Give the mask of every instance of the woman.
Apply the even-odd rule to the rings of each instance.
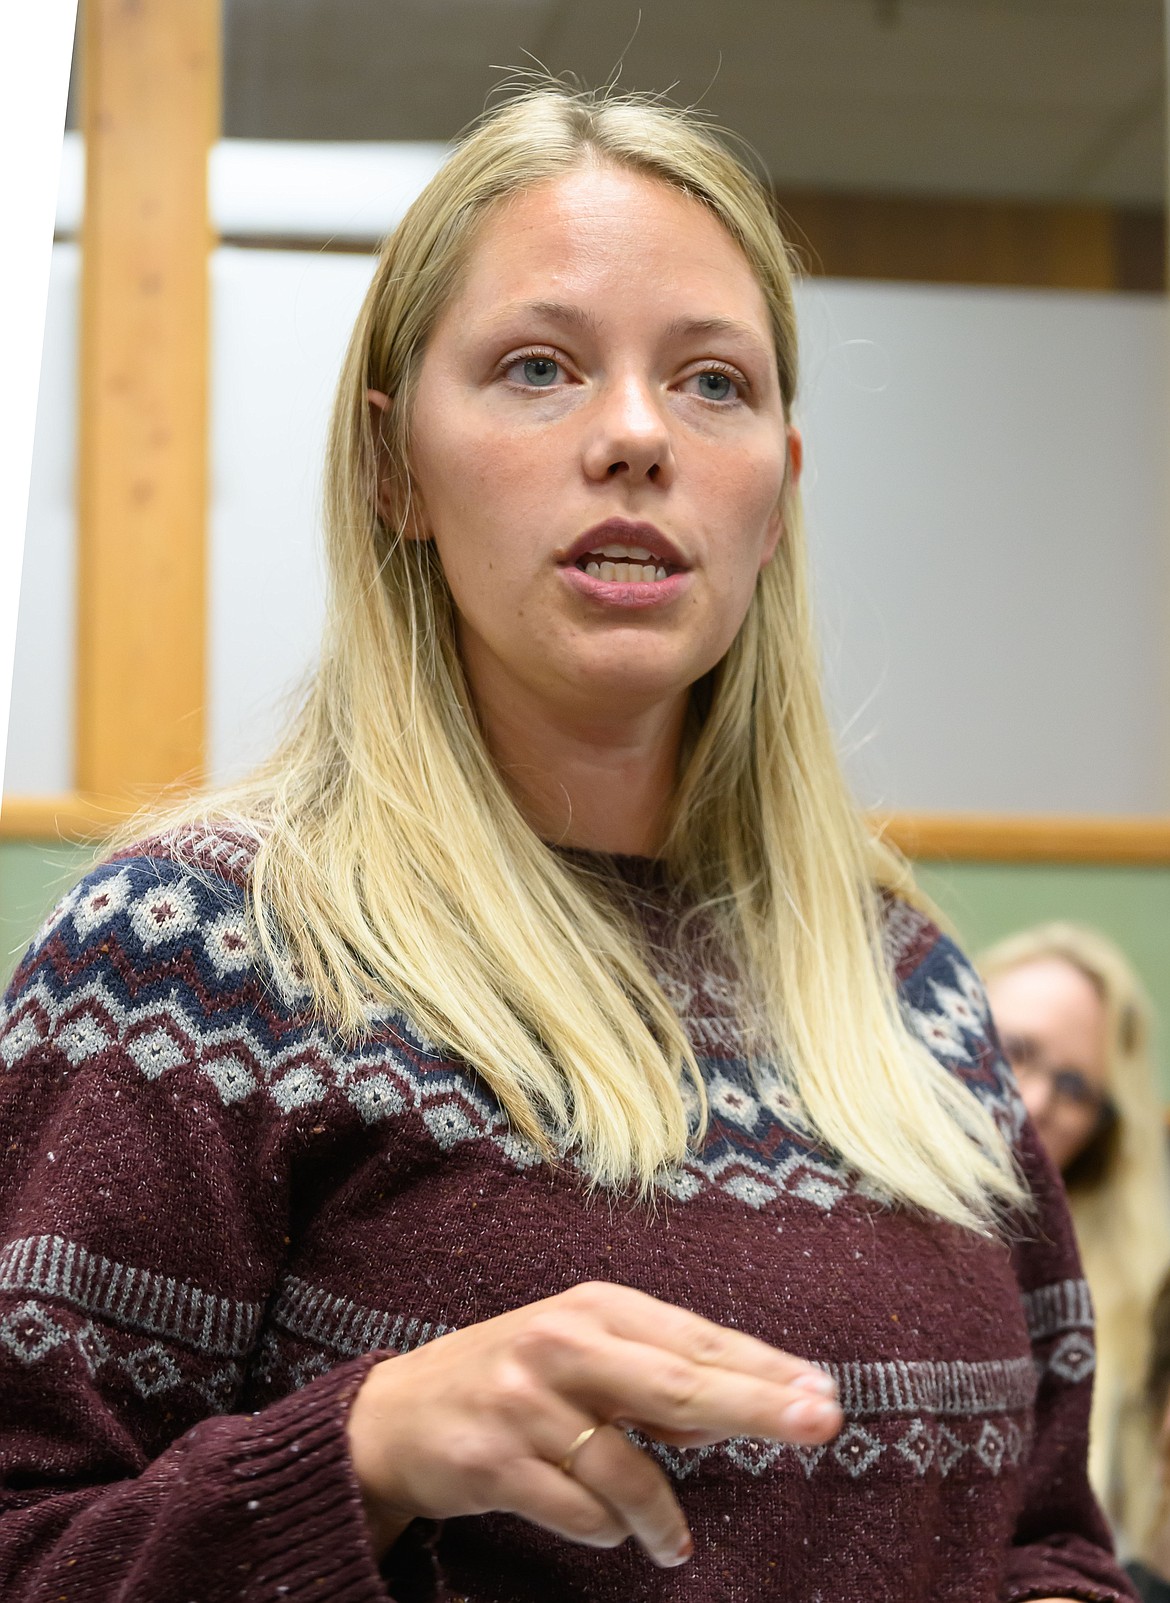
[[[496,111],[464,141],[386,246],[348,351],[333,424],[326,504],[334,608],[316,680],[295,730],[262,774],[111,860],[65,902],[16,975],[0,1046],[11,1072],[7,1350],[27,1408],[8,1445],[5,1597],[528,1599],[1111,1599],[1129,1596],[1083,1474],[1090,1340],[1070,1227],[990,1042],[973,972],[911,902],[906,873],[865,835],[841,781],[820,698],[804,580],[791,271],[763,191],[700,124],[659,106],[547,88]]]
[[[1151,1054],[1151,1013],[1140,982],[1118,947],[1094,930],[1062,921],[1026,929],[997,944],[980,959],[996,1023],[1024,1102],[1053,1163],[1062,1173],[1097,1318],[1097,1366],[1090,1436],[1090,1476],[1099,1497],[1130,1552],[1141,1552],[1148,1535],[1157,1483],[1155,1433],[1143,1391],[1152,1303],[1170,1260],[1170,1200],[1163,1114]]]

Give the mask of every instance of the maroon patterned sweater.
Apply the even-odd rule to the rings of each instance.
[[[801,1142],[745,1073],[732,992],[721,975],[667,949],[675,912],[653,864],[631,859],[614,867],[635,890],[669,990],[699,1053],[713,1111],[709,1136],[651,1207],[587,1194],[572,1164],[550,1168],[514,1136],[485,1085],[397,1017],[380,1017],[362,1044],[347,1047],[313,1020],[294,981],[260,962],[245,917],[246,850],[229,839],[154,844],[100,867],[64,900],[21,964],[0,1015],[0,1595],[10,1603],[386,1603],[550,1603],[759,1603],[1007,1603],[1028,1598],[1131,1599],[1084,1476],[1092,1350],[1091,1313],[1059,1187],[1039,1152],[989,1037],[981,989],[958,951],[918,914],[894,903],[886,931],[908,1021],[1016,1135],[1039,1209],[1002,1244],[890,1206],[833,1158]],[[599,1553],[504,1515],[413,1526],[379,1570],[370,1550],[346,1445],[345,1413],[376,1352],[399,1351],[592,1277],[628,1284],[820,1362],[837,1378],[846,1424],[834,1442],[809,1449],[747,1439],[686,1451],[649,1444],[672,1477],[696,1538],[695,1558],[680,1570],[657,1570],[632,1544]]]

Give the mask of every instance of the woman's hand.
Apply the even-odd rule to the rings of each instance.
[[[349,1446],[379,1556],[415,1517],[444,1518],[506,1510],[581,1543],[609,1548],[634,1535],[656,1564],[677,1565],[691,1555],[690,1533],[663,1470],[625,1436],[627,1425],[673,1446],[698,1446],[741,1435],[805,1444],[821,1443],[836,1434],[844,1420],[829,1376],[800,1359],[624,1286],[588,1282],[545,1300],[458,1331],[374,1366],[358,1393],[349,1420]]]

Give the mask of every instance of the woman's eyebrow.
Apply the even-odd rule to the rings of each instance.
[[[731,336],[747,341],[765,360],[772,348],[749,323],[729,317],[713,316],[709,317],[679,317],[672,320],[663,331],[666,341],[712,336]],[[511,303],[501,315],[500,321],[517,317],[531,317],[555,322],[584,332],[597,333],[598,321],[588,310],[570,303],[541,299]]]
[[[731,336],[746,341],[765,357],[772,348],[750,324],[737,319],[716,316],[701,318],[676,318],[665,329],[667,339],[679,339],[710,336]]]
[[[545,300],[533,300],[510,303],[495,321],[509,321],[515,318],[535,318],[559,323],[587,332],[596,332],[597,322],[592,314],[580,307],[567,303]]]

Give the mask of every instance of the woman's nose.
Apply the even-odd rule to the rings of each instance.
[[[590,478],[601,479],[627,476],[632,480],[662,483],[672,477],[674,465],[668,420],[651,386],[641,379],[629,376],[602,393],[592,421],[593,427],[585,449],[585,469]]]

